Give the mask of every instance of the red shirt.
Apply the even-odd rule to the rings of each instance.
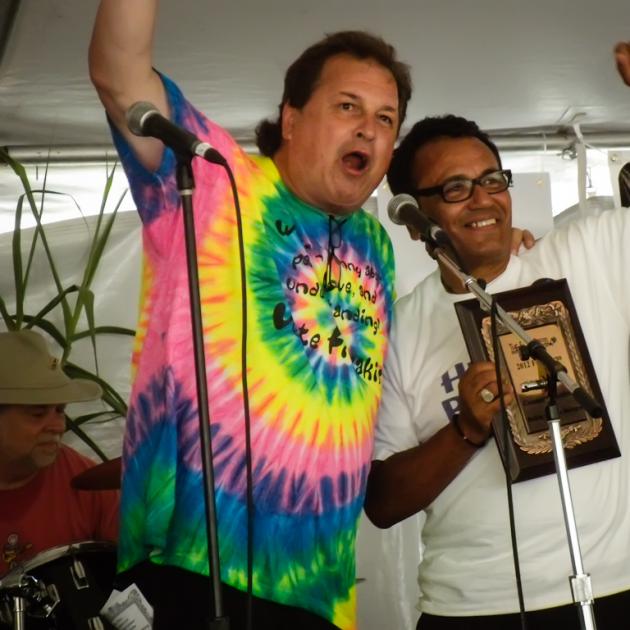
[[[7,490],[0,490],[0,545],[2,549],[0,560],[0,576],[4,575],[15,565],[49,548],[87,540],[106,540],[116,542],[118,535],[118,513],[119,493],[115,491],[82,491],[73,489],[70,484],[73,477],[95,465],[92,461],[66,446],[62,446],[54,464],[43,469],[23,487]]]

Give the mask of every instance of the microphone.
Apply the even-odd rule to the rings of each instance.
[[[225,158],[215,149],[209,143],[203,142],[192,133],[176,125],[160,113],[152,103],[140,101],[133,104],[126,113],[127,124],[130,131],[135,135],[143,137],[153,137],[158,139],[174,151],[178,157],[190,158],[198,156],[213,164],[227,165]]]
[[[394,223],[400,225],[406,225],[414,228],[420,232],[422,239],[435,246],[446,246],[450,245],[450,240],[446,232],[434,222],[428,218],[411,195],[402,193],[395,196],[389,201],[387,208],[389,218]]]

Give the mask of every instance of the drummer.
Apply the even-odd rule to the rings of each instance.
[[[70,484],[73,477],[93,466],[94,462],[60,442],[65,429],[65,407],[67,403],[88,401],[100,398],[101,388],[91,381],[69,378],[62,370],[59,360],[51,355],[42,336],[33,331],[25,330],[0,334],[0,577],[18,564],[49,548],[87,540],[101,540],[116,541],[118,530],[118,491],[85,492],[72,489]]]

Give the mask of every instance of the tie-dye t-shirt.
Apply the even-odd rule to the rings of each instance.
[[[361,210],[344,217],[331,217],[297,199],[284,185],[272,160],[247,156],[228,134],[192,107],[173,83],[163,77],[174,122],[208,141],[225,156],[235,175],[242,209],[247,291],[247,372],[253,465],[254,530],[253,591],[258,597],[310,610],[344,629],[355,628],[355,538],[373,447],[373,429],[381,392],[381,382],[392,308],[394,264],[391,243],[378,220]],[[122,571],[146,559],[208,575],[202,477],[183,225],[171,151],[166,150],[159,169],[151,174],[140,166],[118,133],[113,133],[143,222],[144,266],[141,310],[134,356],[135,376],[125,437],[119,565]],[[233,198],[224,169],[195,158],[193,163],[196,186],[194,201],[214,465],[222,581],[241,590],[247,589],[247,521],[244,411],[241,374],[242,314],[239,250]]]

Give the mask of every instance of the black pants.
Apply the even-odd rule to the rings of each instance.
[[[208,578],[177,567],[157,565],[146,561],[119,575],[116,580],[116,588],[121,589],[135,582],[154,610],[153,630],[207,630],[209,626],[211,591],[210,582]],[[254,597],[252,597],[252,630],[338,630],[336,626],[316,615],[300,608],[283,605]],[[230,630],[246,630],[247,594],[224,584],[222,589],[224,613],[229,618]]]
[[[420,619],[417,625],[417,630],[521,630],[520,615],[516,614],[467,617],[447,617],[430,615],[425,613],[421,615]],[[597,599],[594,606],[594,612],[597,630],[620,630],[624,628],[630,628],[630,590],[621,593]],[[574,604],[565,606],[528,612],[526,614],[527,630],[580,630],[579,612]]]

